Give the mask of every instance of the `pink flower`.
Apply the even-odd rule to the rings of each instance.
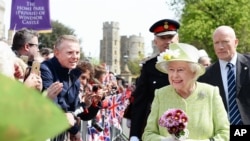
[[[167,130],[170,134],[174,135],[178,140],[181,136],[185,135],[185,133],[188,121],[188,118],[186,114],[183,110],[179,109],[177,109],[173,108],[166,111],[160,118],[158,122],[160,126],[167,128]]]

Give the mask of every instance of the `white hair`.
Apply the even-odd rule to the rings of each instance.
[[[195,73],[195,75],[194,79],[197,80],[199,78],[200,74],[198,73],[200,69],[201,70],[202,69],[200,65],[199,64],[190,62],[189,64],[191,71]]]
[[[12,78],[14,78],[14,66],[16,58],[16,56],[13,51],[12,51],[10,46],[8,46],[8,44],[2,41],[0,41],[0,73]]]
[[[189,69],[190,67],[191,72],[195,73],[194,80],[197,80],[199,77],[200,76],[199,71],[199,70],[203,69],[200,67],[202,66],[197,63],[190,62],[184,61],[187,62],[189,65]],[[168,62],[164,64],[166,69],[168,70],[168,66],[169,62]]]

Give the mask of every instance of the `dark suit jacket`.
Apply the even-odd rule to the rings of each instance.
[[[250,125],[250,56],[241,54],[238,53],[236,64],[236,76],[237,98],[237,102],[240,112],[242,119],[244,125]],[[226,98],[223,84],[219,62],[219,60],[212,65],[208,67],[205,74],[198,79],[198,81],[203,82],[205,82],[219,87],[221,96],[226,110],[228,109],[227,106]]]
[[[54,58],[48,60],[41,63],[40,72],[41,70],[41,77],[43,81],[43,89],[47,89],[51,84],[57,81],[63,83],[63,89],[60,93],[54,100],[54,102],[58,105],[66,112],[70,112],[75,111],[79,106],[80,108],[80,102],[78,94],[79,94],[80,84],[79,79],[78,79],[81,73],[77,70],[75,69],[71,71],[70,70],[70,75],[72,82],[72,84],[69,83],[69,77],[68,72],[69,74],[69,69],[65,68],[62,67],[56,57],[52,57]],[[89,120],[95,117],[99,109],[98,107],[91,106],[88,108],[89,112],[87,113],[82,113],[78,115],[82,120]],[[71,127],[69,131],[74,134],[75,133],[79,130],[79,129],[78,125],[74,125],[76,126]]]
[[[157,57],[154,57],[144,63],[142,68],[140,77],[137,79],[136,84],[136,88],[132,95],[134,99],[132,106],[131,113],[131,121],[130,136],[136,136],[140,138],[144,130],[146,124],[147,118],[151,109],[151,104],[153,100],[154,96],[154,92],[155,90],[164,86],[169,85],[168,76],[168,75],[163,73],[159,71],[155,68],[155,65],[157,61]]]

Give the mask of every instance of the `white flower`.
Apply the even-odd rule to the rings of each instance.
[[[173,50],[167,50],[169,49],[165,50],[164,52],[160,53],[161,54],[157,57],[157,61],[159,61],[157,63],[161,62],[170,60],[176,58],[180,55],[180,51],[179,53],[180,50],[179,49]]]

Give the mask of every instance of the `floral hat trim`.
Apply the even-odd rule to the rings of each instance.
[[[191,45],[183,43],[172,43],[171,45],[170,43],[169,49],[167,49],[163,52],[158,55],[160,56],[157,56],[157,62],[155,66],[157,70],[158,70],[164,73],[167,73],[166,66],[167,63],[173,61],[184,61],[189,62],[196,63],[199,65],[200,65],[200,70],[198,70],[198,75],[200,76],[204,74],[205,70],[204,66],[202,66],[202,65],[198,63],[198,57],[199,59],[198,53],[198,49],[195,47]]]
[[[166,51],[160,54],[157,58],[158,62],[156,63],[160,62],[167,61],[178,58],[180,55],[180,50],[179,49],[173,50],[169,50],[167,49]]]

